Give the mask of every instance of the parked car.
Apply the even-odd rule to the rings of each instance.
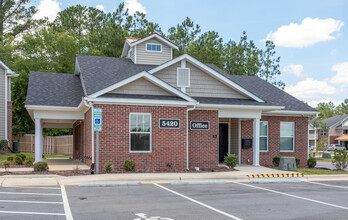
[[[329,151],[342,150],[346,150],[346,148],[337,144],[331,144],[329,145],[327,150]]]
[[[309,151],[314,151],[314,146],[309,145]]]

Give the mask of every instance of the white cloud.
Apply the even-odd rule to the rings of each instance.
[[[96,5],[96,9],[100,10],[105,12],[105,8],[104,5]]]
[[[129,9],[128,10],[129,14],[133,15],[138,11],[145,14],[147,13],[145,7],[140,3],[136,1],[138,0],[125,0],[125,7]]]
[[[39,6],[38,4],[38,9],[37,13],[32,17],[35,19],[41,19],[45,17],[48,17],[49,21],[51,21],[51,22],[56,18],[57,14],[61,11],[60,7],[60,3],[55,0],[41,0]]]
[[[291,64],[289,65],[284,67],[283,70],[286,73],[294,74],[295,76],[300,77],[304,75],[302,71],[303,71],[303,66],[299,64],[297,65]]]
[[[344,101],[340,100],[335,100],[331,98],[327,98],[325,99],[317,100],[308,102],[308,103],[310,106],[315,108],[320,102],[328,103],[329,102],[334,102],[332,103],[336,106],[342,103]]]
[[[271,32],[267,35],[266,40],[272,40],[276,46],[299,48],[310,46],[314,44],[319,42],[331,40],[337,38],[331,34],[339,31],[345,22],[331,18],[325,19],[314,18],[314,19],[308,17],[308,18],[303,19],[301,24],[293,23],[288,24],[290,25],[284,25],[278,28],[275,32]]]
[[[332,71],[338,72],[337,73],[336,75],[332,77],[331,82],[331,83],[340,84],[344,84],[348,85],[348,62],[343,62],[345,63],[340,63],[332,66]]]
[[[321,98],[324,96],[331,95],[335,93],[336,89],[328,84],[327,81],[321,81],[310,78],[306,78],[305,80],[299,82],[295,85],[290,85],[285,87],[285,91],[296,97],[300,99],[313,98]]]

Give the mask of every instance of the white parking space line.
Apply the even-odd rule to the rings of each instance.
[[[182,197],[195,203],[207,208],[223,215],[229,218],[237,220],[242,220],[242,219],[225,212],[224,212],[206,204],[198,201],[172,190],[161,185],[155,183],[153,184],[165,190]]]
[[[1,188],[22,188],[26,189],[24,188],[31,189],[50,189],[57,190],[61,190],[61,188],[57,187],[24,187],[10,186],[4,186]]]
[[[73,218],[69,204],[68,199],[66,192],[65,187],[64,185],[61,185],[62,198],[63,200],[64,209],[66,217],[67,220],[73,220]]]
[[[14,200],[0,200],[0,204],[1,202],[10,203],[27,203],[42,204],[63,204],[63,202],[56,202],[40,201],[30,201]]]
[[[6,194],[21,195],[33,195],[48,196],[60,196],[63,194],[59,194],[43,193],[32,193],[16,192],[0,192],[0,194]]]
[[[66,214],[62,213],[51,213],[35,212],[27,212],[11,211],[0,211],[0,213],[14,214],[18,214],[33,215],[50,215],[59,216],[63,216]]]
[[[340,186],[328,184],[315,182],[310,182],[308,181],[307,183],[315,184],[320,185],[331,187],[337,188],[348,189],[348,187],[344,186]]]
[[[341,206],[333,204],[320,201],[303,197],[290,194],[282,192],[269,189],[252,185],[242,183],[238,182],[233,182],[236,184],[242,185],[245,186],[262,190],[278,194],[284,195],[286,196],[295,198],[312,202],[316,203],[333,207],[343,209],[348,210],[348,207]]]

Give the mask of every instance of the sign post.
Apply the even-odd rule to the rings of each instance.
[[[102,109],[100,108],[94,108],[93,113],[93,130],[96,131],[96,174],[99,174],[99,131],[103,130],[102,129]]]

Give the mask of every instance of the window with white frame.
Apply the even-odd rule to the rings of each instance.
[[[260,151],[268,151],[268,122],[266,121],[261,121],[260,124]]]
[[[326,136],[327,133],[325,132],[327,131],[322,129],[320,132],[321,137],[322,136]]]
[[[295,139],[294,132],[294,122],[280,122],[280,151],[294,151],[294,137]]]
[[[145,113],[130,113],[130,151],[133,152],[151,152],[151,114]]]
[[[160,44],[152,44],[148,43],[150,44],[146,44],[146,51],[148,51],[161,52],[162,50],[162,45]]]

